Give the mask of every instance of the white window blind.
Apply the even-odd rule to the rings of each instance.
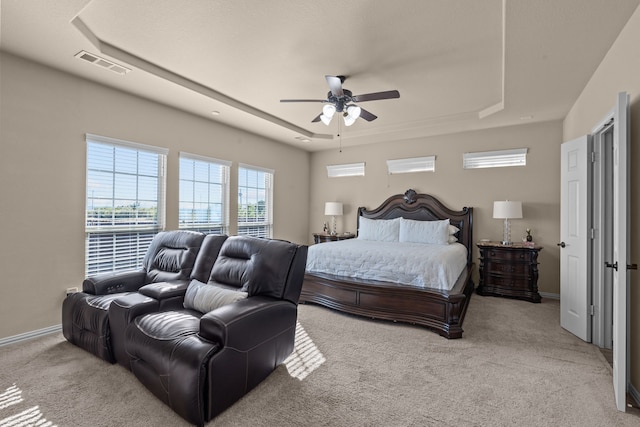
[[[165,191],[165,179],[164,174],[167,150],[159,148],[88,134],[86,138],[87,149],[86,239],[86,255],[85,272],[87,276],[105,272],[126,270],[140,268],[145,253],[154,235],[164,227]]]
[[[238,171],[238,235],[248,235],[258,237],[271,238],[273,225],[272,211],[273,183],[274,171],[249,165],[240,164]]]
[[[179,228],[215,234],[227,234],[228,224],[228,189],[230,162],[186,153],[180,153],[180,162],[179,205]]]
[[[326,166],[327,170],[327,174],[329,178],[343,177],[358,176],[365,176],[365,162],[360,163],[329,165]]]
[[[427,157],[405,158],[403,159],[387,160],[388,174],[412,173],[419,172],[435,172],[435,156],[425,156]]]
[[[528,149],[523,147],[522,149],[515,149],[481,152],[463,153],[463,168],[466,169],[489,168],[519,166],[526,166],[526,157]]]

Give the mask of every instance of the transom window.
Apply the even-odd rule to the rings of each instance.
[[[273,178],[274,174],[273,170],[261,168],[240,163],[238,171],[238,234],[259,237],[271,238],[273,225],[272,208]]]
[[[164,228],[165,194],[165,185],[166,149],[87,134],[86,138],[87,150],[86,219],[85,227],[86,237],[86,253],[85,272],[87,276],[105,272],[135,269],[141,267],[143,258],[154,235]]]
[[[215,234],[227,234],[228,226],[228,189],[230,162],[181,152],[180,157],[179,211],[179,228]]]

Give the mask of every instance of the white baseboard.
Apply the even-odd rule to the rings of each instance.
[[[560,300],[560,294],[556,293],[539,292],[540,296],[543,298],[547,298],[556,300]]]
[[[630,383],[629,382],[628,388],[628,392],[631,397],[635,402],[635,407],[640,407],[640,392]]]
[[[0,339],[0,347],[7,345],[13,344],[55,333],[62,331],[62,325],[58,324],[53,326],[12,336]]]

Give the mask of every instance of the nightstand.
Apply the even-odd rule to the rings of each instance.
[[[314,243],[322,243],[326,242],[343,240],[355,238],[357,236],[352,233],[342,233],[334,235],[329,234],[325,233],[313,233],[314,239]]]
[[[488,295],[515,298],[537,303],[541,302],[541,297],[538,292],[537,282],[538,278],[538,254],[542,247],[538,246],[529,246],[521,244],[505,245],[495,242],[482,242],[477,244],[480,252],[479,274],[480,278],[477,293],[481,295]]]

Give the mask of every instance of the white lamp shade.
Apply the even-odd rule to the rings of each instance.
[[[357,118],[360,116],[361,112],[361,108],[356,105],[350,105],[352,106],[348,106],[346,111],[347,113],[348,114],[344,116],[344,121],[346,126],[350,126],[354,124]]]
[[[330,123],[332,119],[332,117],[330,117],[324,114],[323,113],[320,117],[320,119],[324,124],[328,126]]]
[[[352,105],[347,107],[347,111],[348,115],[356,119],[360,116],[361,112],[361,108],[359,106],[355,105]]]
[[[493,218],[498,219],[513,219],[522,218],[522,201],[494,201],[493,214]]]
[[[322,110],[324,115],[328,117],[328,118],[332,118],[336,111],[336,107],[332,104],[325,104]]]
[[[338,216],[344,215],[343,214],[343,204],[340,202],[326,202],[325,205],[325,215]]]

